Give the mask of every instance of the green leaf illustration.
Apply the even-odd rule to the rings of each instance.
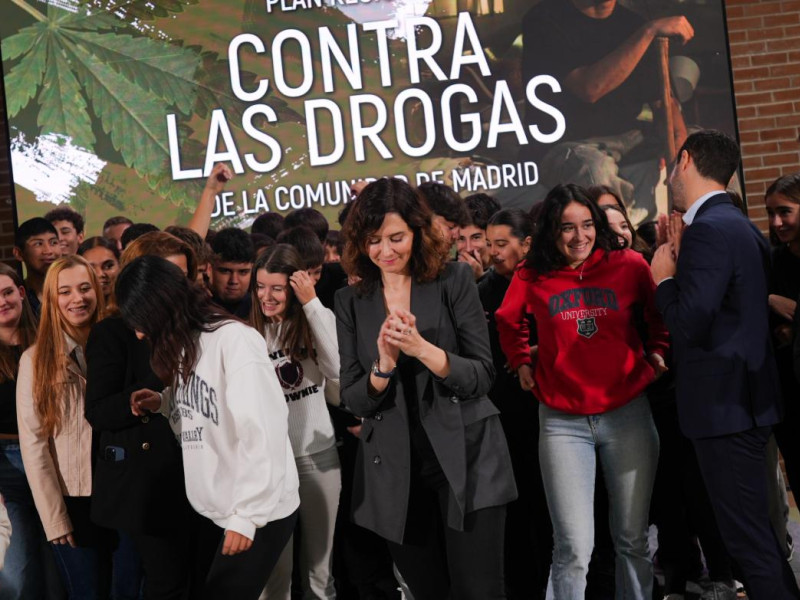
[[[21,109],[25,107],[36,94],[42,83],[46,66],[47,50],[46,40],[40,35],[30,36],[34,42],[29,53],[22,58],[10,71],[6,77],[5,82],[6,101],[9,117],[14,117]],[[18,36],[12,36],[11,41]],[[5,44],[3,50],[5,54]]]
[[[38,124],[72,137],[75,145],[85,148],[92,148],[96,140],[92,130],[86,102],[81,92],[81,87],[60,49],[50,40],[48,44],[47,69],[45,73],[43,89],[39,97],[41,108],[38,115]]]
[[[13,60],[35,48],[39,42],[44,28],[38,23],[21,30],[17,33],[5,39],[2,48],[4,61],[8,61]]]
[[[122,155],[126,165],[132,167],[141,175],[161,171],[169,154],[164,117],[169,107],[158,97],[139,88],[83,48],[70,42],[65,42],[64,46],[71,60],[72,67],[76,72],[102,124],[105,133],[109,134],[113,145]]]
[[[199,0],[131,0],[127,1],[77,0],[68,11],[49,1],[44,9],[31,0],[10,0],[37,21],[2,42],[6,72],[7,105],[10,116],[16,116],[35,99],[41,105],[36,122],[41,131],[71,136],[75,144],[115,163],[120,162],[132,169],[162,198],[179,206],[195,206],[205,181],[172,181],[165,115],[179,112],[181,155],[191,165],[203,164],[205,153],[204,133],[197,138],[189,125],[196,118],[206,120],[213,109],[222,108],[232,127],[241,127],[242,114],[250,104],[237,99],[231,90],[229,64],[225,54],[173,38],[160,29],[167,20],[197,4]],[[303,122],[303,117],[287,103],[271,95],[261,101],[275,108],[280,123]],[[242,70],[242,84],[248,89],[256,87],[258,75]],[[109,152],[108,140],[120,157]],[[276,125],[256,122],[258,128]],[[98,135],[100,127],[108,137]]]
[[[105,33],[68,31],[64,34],[103,62],[142,88],[155,94],[171,104],[175,104],[182,113],[187,114],[191,112],[195,97],[194,75],[200,60],[196,54],[175,44],[167,44],[142,37],[136,38],[125,34],[109,35]]]

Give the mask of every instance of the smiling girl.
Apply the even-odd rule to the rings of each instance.
[[[300,479],[300,548],[300,581],[305,597],[335,599],[331,563],[334,529],[341,488],[341,474],[333,427],[326,406],[326,397],[338,405],[339,359],[335,317],[317,298],[312,277],[307,273],[300,255],[295,248],[287,244],[279,244],[264,252],[255,262],[251,287],[252,303],[251,324],[265,336],[269,353],[288,406],[289,435]],[[266,595],[270,599],[289,599],[291,587],[293,544],[290,540],[268,582]]]
[[[90,520],[92,430],[84,415],[86,376],[85,345],[91,326],[98,321],[103,311],[103,296],[95,273],[85,259],[74,255],[59,259],[50,266],[44,282],[42,312],[36,343],[23,353],[20,363],[17,390],[17,407],[22,455],[35,502],[47,539],[52,542],[60,572],[70,598],[101,597],[109,592],[112,540],[110,531],[93,525]]]
[[[5,565],[0,574],[0,598],[6,599],[29,598],[33,600],[44,598],[44,572],[40,558],[44,540],[44,536],[21,458],[16,406],[16,381],[21,353],[35,341],[37,321],[27,300],[21,277],[14,269],[0,262],[0,491],[5,501],[13,531],[13,535],[5,559]]]
[[[772,338],[783,395],[786,400],[784,404],[784,421],[773,429],[781,452],[784,457],[787,477],[791,488],[800,490],[800,439],[797,434],[800,423],[800,411],[796,403],[788,400],[798,398],[800,387],[794,375],[793,366],[792,340],[794,336],[792,323],[795,315],[800,286],[800,174],[782,176],[772,183],[767,190],[765,200],[771,238],[776,244],[772,255],[769,285],[770,324],[772,329]]]
[[[539,454],[544,486],[554,530],[552,580],[555,598],[584,598],[589,561],[594,543],[593,511],[597,460],[601,462],[609,498],[611,530],[617,557],[617,593],[627,598],[648,599],[652,596],[652,569],[647,540],[648,513],[658,453],[658,439],[644,389],[666,370],[663,356],[667,347],[667,332],[655,307],[655,286],[646,261],[635,251],[621,249],[617,234],[611,230],[604,215],[582,188],[573,184],[556,186],[547,195],[538,220],[532,248],[523,266],[515,273],[500,309],[495,312],[501,344],[511,366],[517,370],[523,389],[533,390],[539,402]],[[538,337],[537,361],[531,359],[528,314],[535,317]],[[633,317],[642,308],[647,329],[647,344],[643,343]]]
[[[101,286],[104,299],[107,303],[112,292],[115,279],[120,267],[119,261],[120,257],[120,252],[114,243],[101,236],[96,236],[87,239],[81,243],[77,253],[86,259],[94,271]]]

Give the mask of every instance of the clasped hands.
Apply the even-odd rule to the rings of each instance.
[[[396,309],[390,313],[384,321],[379,332],[377,343],[382,368],[387,365],[388,370],[395,367],[400,351],[411,357],[419,358],[429,343],[422,337],[416,327],[416,317],[408,311],[401,309]],[[384,366],[384,360],[392,363]]]
[[[657,225],[657,242],[658,246],[651,263],[651,269],[653,280],[657,285],[664,280],[675,276],[677,269],[677,263],[684,226],[681,213],[673,212],[669,217],[660,214]]]

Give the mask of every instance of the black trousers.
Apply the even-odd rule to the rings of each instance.
[[[460,600],[493,600],[505,598],[504,581],[504,531],[506,506],[490,507],[466,514],[463,531],[457,531],[447,526],[444,519],[448,490],[446,485],[433,489],[421,483],[416,486],[412,483],[412,488],[405,544],[388,542],[390,552],[395,563],[410,589],[415,600],[444,600],[448,598]]]
[[[506,595],[509,600],[536,600],[545,599],[553,548],[552,527],[542,480],[538,452],[538,404],[532,396],[523,400],[527,403],[515,412],[501,413],[500,417],[506,436],[519,498],[506,505],[505,547],[505,583]]]
[[[665,578],[664,595],[675,593],[684,595],[687,581],[698,567],[702,567],[694,536],[698,537],[705,557],[710,579],[715,582],[732,583],[733,576],[731,562],[720,533],[699,467],[694,447],[689,439],[680,432],[676,405],[674,401],[660,403],[653,407],[653,416],[659,435],[661,447],[651,509],[651,516],[658,529],[658,560],[664,571]]]
[[[194,551],[190,533],[188,528],[151,536],[143,533],[129,533],[140,556],[144,573],[143,600],[183,600],[188,598]]]
[[[762,427],[719,437],[693,440],[698,460],[723,540],[730,555],[742,571],[748,596],[753,600],[781,600],[800,597],[800,592],[789,564],[786,559],[782,544],[777,539],[768,517],[767,471],[765,455],[766,447],[771,431],[770,427]]]
[[[277,561],[293,532],[297,519],[298,510],[286,517],[272,522],[256,530],[252,546],[248,550],[232,556],[221,555],[225,531],[206,518],[201,518],[197,534],[197,543],[198,555],[195,579],[204,582],[200,586],[200,591],[192,593],[191,598],[200,598],[206,600],[234,599],[239,600],[257,600],[262,592]]]

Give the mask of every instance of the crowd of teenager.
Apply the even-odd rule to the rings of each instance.
[[[18,225],[14,251],[26,274],[0,263],[0,488],[13,530],[0,577],[0,599],[394,599],[437,600],[542,599],[550,588],[555,598],[681,599],[705,569],[704,599],[735,600],[739,581],[751,598],[800,598],[795,581],[771,592],[730,533],[729,519],[707,482],[708,462],[680,407],[673,339],[686,331],[657,293],[680,274],[681,215],[634,227],[619,196],[611,188],[560,184],[528,212],[503,208],[486,193],[462,198],[441,182],[411,186],[395,177],[357,183],[334,232],[323,214],[311,208],[259,215],[250,229],[209,229],[213,201],[233,174],[224,164],[215,166],[189,225],[159,228],[120,216],[108,220],[97,236],[87,237],[82,216],[64,205]],[[800,489],[800,387],[795,315],[800,289],[800,173],[779,178],[765,194],[773,252],[763,266],[764,289],[749,281],[764,309],[785,412],[767,445],[761,483],[767,488],[768,547],[778,547],[784,573],[792,551],[785,483],[777,461],[780,448],[790,489]],[[673,193],[685,193],[684,168],[723,190],[740,159],[709,171],[702,133],[682,147],[669,180]],[[657,526],[656,562],[664,578],[656,583],[648,530]],[[732,377],[724,364],[711,366],[710,377]],[[678,275],[660,276],[667,261],[678,261]]]

